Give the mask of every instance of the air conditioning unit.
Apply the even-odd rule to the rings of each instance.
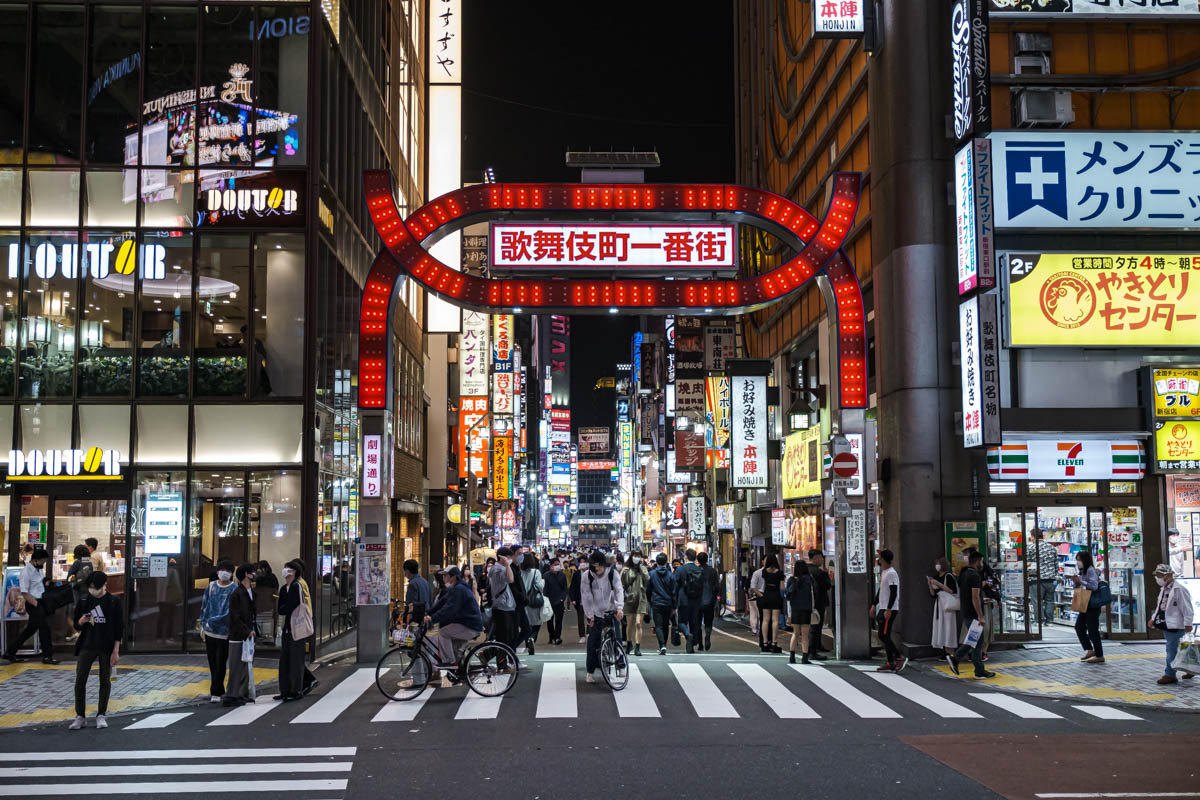
[[[1027,89],[1019,94],[1016,110],[1017,126],[1021,128],[1062,128],[1075,122],[1071,92],[1064,91]]]

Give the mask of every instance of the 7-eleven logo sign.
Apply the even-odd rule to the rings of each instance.
[[[1083,448],[1082,442],[1057,442],[1057,449],[1060,455],[1056,463],[1060,466],[1065,467],[1065,476],[1070,477],[1076,476],[1076,467],[1083,467],[1085,463],[1084,459],[1079,457]]]

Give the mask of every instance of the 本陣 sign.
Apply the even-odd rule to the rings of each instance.
[[[786,500],[821,496],[822,458],[820,440],[820,426],[814,426],[787,436],[784,441],[780,477],[782,484],[782,496]]]
[[[767,380],[765,376],[740,375],[731,378],[732,398],[732,484],[734,488],[768,488],[767,464],[767,409],[766,398]]]
[[[1192,281],[1191,270],[1200,260],[1200,254],[1105,254],[1011,253],[1007,254],[1009,341],[1013,347],[1040,346],[1138,346],[1181,347],[1200,346],[1200,277]]]
[[[986,134],[991,128],[989,29],[987,0],[954,0],[951,10],[951,26],[949,40],[952,63],[952,89],[954,139],[961,143],[976,135]]]
[[[986,139],[976,139],[961,148],[955,156],[955,196],[957,231],[957,258],[959,293],[964,294],[977,287],[990,288],[995,287],[995,262],[993,221],[991,143]]]
[[[1200,416],[1200,369],[1194,368],[1152,369],[1153,402],[1154,416],[1161,418],[1187,418]]]
[[[1001,480],[1027,479],[1036,481],[1133,480],[1142,478],[1145,473],[1145,455],[1143,445],[1135,440],[1032,440],[1008,441],[987,450],[988,471],[991,478]]]
[[[490,233],[492,269],[631,268],[733,268],[738,264],[733,226],[701,224],[685,225],[494,223]]]
[[[812,0],[814,38],[833,38],[862,36],[865,30],[865,6],[873,0]]]
[[[578,429],[578,451],[580,455],[599,454],[607,454],[609,450],[610,429],[606,427],[590,427]]]
[[[1196,0],[989,0],[992,11],[1002,15],[1015,15],[1060,14],[1118,16],[1122,15],[1132,17],[1178,15],[1183,16],[1200,14],[1200,2]]]
[[[970,298],[959,306],[960,337],[960,359],[962,386],[962,407],[964,447],[976,447],[1000,442],[999,337],[995,294],[987,294]]]
[[[459,351],[459,387],[460,395],[473,397],[486,396],[489,392],[488,379],[489,347],[488,343],[489,331],[489,317],[485,314],[473,311],[463,311]]]
[[[1112,131],[1016,132],[992,133],[995,174],[995,222],[997,228],[1190,228],[1200,221],[1200,133]]]

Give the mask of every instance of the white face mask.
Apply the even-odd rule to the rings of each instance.
[[[89,594],[93,597],[99,598],[105,593],[105,589],[103,587],[99,588],[95,588],[89,587],[88,590]]]
[[[1166,585],[1166,579],[1160,576],[1156,576],[1155,580],[1158,584],[1161,587]]]
[[[293,569],[289,568],[284,568],[283,573],[285,577],[293,577],[295,573]]]
[[[635,565],[637,565],[641,563],[641,558],[639,557],[633,557],[631,562]]]
[[[217,573],[219,581],[226,582],[230,581],[232,577],[232,573],[226,570],[222,570]]]
[[[562,566],[557,564],[556,565],[552,565],[551,570],[557,572],[562,570]]]

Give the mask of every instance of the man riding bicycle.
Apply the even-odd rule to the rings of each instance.
[[[594,672],[599,666],[599,652],[603,634],[603,624],[616,625],[623,617],[624,590],[621,581],[614,568],[609,566],[605,555],[597,550],[589,558],[590,568],[587,575],[581,580],[581,595],[582,605],[588,628],[586,664],[586,683],[595,683]],[[622,638],[618,627],[614,634],[617,639]],[[623,672],[625,665],[620,663],[619,667]]]
[[[439,572],[443,577],[444,587],[424,619],[425,624],[435,623],[439,625],[438,639],[440,668],[447,670],[442,676],[442,688],[451,688],[454,684],[453,675],[457,669],[459,653],[464,645],[477,637],[484,629],[482,615],[474,593],[462,580],[461,572],[457,566],[452,566]]]

